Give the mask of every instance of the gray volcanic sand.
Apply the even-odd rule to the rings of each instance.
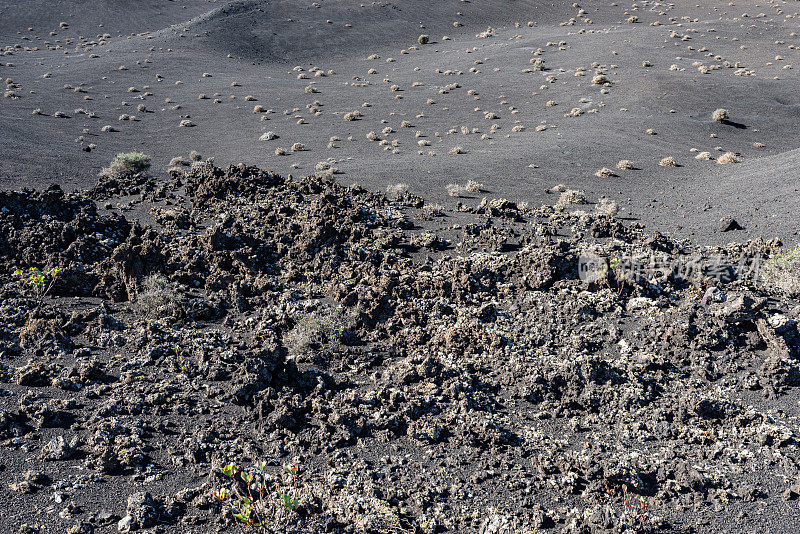
[[[156,169],[163,170],[171,158],[195,149],[219,162],[255,164],[282,173],[311,174],[319,161],[333,160],[341,181],[379,189],[400,182],[442,204],[453,205],[445,185],[473,179],[485,185],[485,194],[538,204],[553,200],[545,191],[558,183],[585,190],[591,200],[604,195],[619,202],[624,215],[670,235],[693,237],[701,243],[719,243],[759,236],[797,242],[797,127],[800,110],[797,69],[800,24],[794,3],[714,2],[695,5],[651,3],[570,2],[374,2],[326,1],[319,4],[246,0],[238,2],[81,2],[5,2],[0,10],[0,34],[5,50],[0,72],[14,83],[15,98],[2,99],[0,165],[3,188],[42,187],[56,181],[68,188],[92,186],[96,172],[118,151],[139,150],[153,156]],[[597,178],[594,173],[623,159],[633,160],[637,170],[618,171],[619,177]],[[742,163],[724,165],[694,157],[705,150],[714,158],[729,150],[741,155]],[[722,234],[717,229],[720,217],[733,215],[746,230]],[[719,106],[730,111],[729,123],[714,123],[710,114]],[[611,85],[592,84],[596,71],[606,74]],[[680,167],[659,167],[659,160],[674,156]],[[342,116],[358,109],[361,119],[347,123]],[[371,130],[388,143],[384,146],[365,137]],[[534,58],[544,59],[545,71],[532,70]],[[274,141],[258,141],[267,130],[280,136]],[[415,41],[424,32],[431,43],[420,46]],[[306,146],[303,152],[288,151],[295,142]],[[194,127],[178,127],[182,119],[192,120]],[[123,113],[135,117],[132,121],[117,120]],[[271,113],[253,113],[256,104]],[[448,154],[457,145],[466,153]],[[491,26],[493,36],[478,36]],[[108,124],[118,132],[100,132]],[[275,156],[277,146],[289,155]],[[568,116],[577,107],[584,114]]]

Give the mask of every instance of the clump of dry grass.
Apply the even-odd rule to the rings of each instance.
[[[315,170],[324,174],[331,175],[339,173],[339,169],[335,167],[336,160],[332,158],[327,159],[327,160],[319,162],[315,165]]]
[[[435,217],[440,217],[444,216],[445,212],[444,207],[438,204],[430,204],[426,203],[422,209],[422,217],[425,219],[431,219]]]
[[[297,142],[299,143],[294,143],[291,147],[292,152],[297,152],[304,151],[305,149],[305,145],[302,145],[304,144]]]
[[[355,121],[359,119],[362,115],[360,111],[356,110],[355,111],[349,112],[344,115],[343,118],[346,121]]]
[[[615,177],[619,176],[611,169],[606,167],[604,167],[595,172],[595,176],[601,178],[608,178]]]
[[[633,162],[629,160],[620,160],[616,165],[617,168],[621,170],[631,170],[635,168],[635,166]]]
[[[596,210],[598,214],[607,216],[612,217],[616,216],[619,212],[619,208],[615,202],[605,197],[601,197],[596,205]]]
[[[449,196],[454,197],[458,197],[462,196],[465,191],[464,187],[459,184],[452,183],[445,186]]]
[[[557,204],[559,205],[580,204],[586,204],[586,199],[585,195],[583,191],[567,189],[560,194]]]
[[[386,189],[387,195],[391,198],[396,200],[401,198],[406,195],[409,191],[409,187],[406,183],[389,184]]]
[[[712,114],[712,119],[717,122],[723,122],[729,119],[729,114],[728,110],[721,108],[717,108]]]
[[[253,109],[253,113],[260,114],[260,113],[264,113],[266,110],[266,108],[262,105],[255,105]]]
[[[194,127],[196,124],[192,121],[188,119],[184,119],[180,121],[179,126],[182,127]]]
[[[101,171],[101,175],[116,178],[130,177],[140,175],[144,173],[150,168],[151,162],[150,156],[137,152],[132,152],[128,153],[118,153],[112,160],[109,165]]]
[[[424,45],[429,43],[430,39],[429,40],[429,35],[423,34],[419,36],[417,40],[420,45]]]
[[[448,152],[451,154],[462,154],[466,153],[465,149],[463,147],[459,146],[455,146]]]
[[[671,157],[666,157],[661,160],[660,159],[659,165],[665,167],[677,167],[678,165],[677,160],[673,157],[669,156]]]
[[[710,160],[712,156],[710,152],[707,151],[703,151],[698,153],[695,157],[695,159],[702,160]]]
[[[175,157],[174,157],[170,160],[168,165],[171,167],[180,166],[188,166],[190,165],[190,161],[185,158],[181,156],[177,156]]]
[[[474,180],[468,180],[463,189],[468,192],[475,193],[481,192],[485,189],[484,185]]]
[[[262,134],[259,139],[261,141],[270,141],[278,138],[278,137],[274,132],[270,131],[269,131]]]
[[[741,161],[741,158],[736,154],[732,152],[726,152],[717,158],[717,164],[724,164],[737,163]]]
[[[768,285],[783,292],[792,297],[800,296],[800,246],[792,250],[779,252],[767,260],[764,266],[764,279]]]

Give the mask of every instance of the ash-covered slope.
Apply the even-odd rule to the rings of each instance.
[[[443,205],[480,202],[483,195],[539,205],[553,202],[548,190],[559,183],[617,201],[625,217],[641,221],[651,229],[712,244],[761,237],[797,242],[796,194],[778,202],[763,201],[775,187],[791,192],[792,174],[759,181],[751,177],[769,169],[774,158],[798,149],[796,125],[800,117],[796,68],[800,44],[797,15],[783,4],[760,5],[755,2],[658,5],[522,1],[510,2],[366,2],[331,0],[314,3],[245,0],[236,2],[140,3],[126,8],[103,2],[90,14],[90,3],[60,3],[50,10],[16,5],[5,10],[0,74],[8,80],[0,120],[6,139],[0,146],[0,183],[5,187],[61,185],[66,189],[90,187],[98,171],[118,152],[136,149],[153,156],[156,167],[164,171],[173,157],[194,150],[215,155],[219,161],[259,165],[285,174],[307,175],[319,167],[336,167],[341,184],[357,179],[372,191],[403,183]],[[484,185],[482,194],[452,199],[447,185],[464,185],[469,179]],[[735,217],[745,230],[719,232],[722,217]],[[730,120],[721,124],[711,119],[715,108],[728,109]],[[731,151],[742,163],[717,164],[717,158]],[[93,29],[105,19],[104,28],[129,26],[130,31]],[[736,191],[739,201],[722,196],[723,191]],[[428,35],[428,44],[418,44],[419,35]]]

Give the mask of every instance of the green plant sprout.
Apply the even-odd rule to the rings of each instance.
[[[23,285],[32,291],[34,297],[40,305],[44,299],[53,287],[61,271],[58,267],[48,270],[41,270],[36,267],[31,267],[26,271],[19,269],[14,270],[14,275],[19,278]]]
[[[220,466],[221,473],[228,479],[228,485],[212,492],[213,499],[232,515],[235,520],[245,528],[253,528],[264,531],[269,523],[286,523],[292,515],[297,513],[299,488],[298,479],[301,467],[297,464],[285,466],[283,473],[288,476],[282,483],[280,476],[276,478],[267,474],[267,462],[261,462],[252,470],[248,470],[231,463]]]
[[[176,356],[177,364],[179,368],[182,373],[187,374],[188,368],[185,360],[183,356],[180,351],[180,347],[176,346],[172,348],[174,349]]]

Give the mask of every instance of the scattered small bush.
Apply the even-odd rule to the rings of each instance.
[[[736,154],[732,152],[727,152],[717,157],[717,164],[724,164],[737,163],[741,161],[741,158]]]
[[[667,167],[677,167],[678,165],[677,160],[673,157],[664,157],[659,163],[660,166]]]
[[[584,192],[576,190],[567,189],[560,194],[558,201],[558,205],[579,204],[586,204],[586,198]]]
[[[388,185],[386,191],[389,197],[396,200],[403,197],[409,192],[409,188],[407,184],[403,183],[399,183],[392,185]]]
[[[617,215],[619,211],[617,204],[613,201],[603,196],[598,202],[596,206],[596,210],[598,214],[613,217]]]
[[[595,172],[595,176],[601,178],[606,178],[615,177],[619,176],[611,169],[606,167],[604,167]]]
[[[114,177],[130,177],[143,174],[150,168],[151,160],[150,156],[144,154],[139,152],[130,152],[128,153],[118,153],[112,160],[107,168],[103,169],[102,174]]]
[[[782,251],[768,259],[763,267],[764,279],[768,285],[783,292],[792,297],[800,296],[800,246],[794,249],[787,251]]]
[[[621,170],[630,170],[635,168],[634,164],[632,161],[628,160],[621,160],[617,163],[616,167]]]
[[[721,108],[717,108],[712,114],[712,119],[717,122],[723,122],[729,119],[729,114],[728,110]]]
[[[484,185],[474,180],[468,180],[464,188],[467,192],[476,193],[480,192],[484,190]]]

